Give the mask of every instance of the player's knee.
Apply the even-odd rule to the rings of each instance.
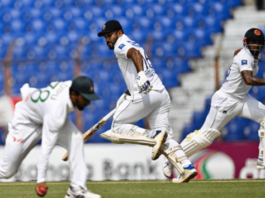
[[[192,156],[192,155],[200,150],[209,146],[213,141],[213,140],[221,134],[218,130],[210,128],[209,129],[205,129],[198,131],[196,131],[188,135],[185,140],[181,143],[182,148],[186,155],[188,157]]]
[[[10,168],[3,171],[2,169],[0,172],[0,178],[8,179],[12,177],[14,174],[15,176],[16,170],[15,168]]]
[[[3,178],[8,179],[15,175],[15,172],[11,172],[9,173]]]
[[[214,140],[217,137],[221,134],[218,130],[211,128],[207,129],[205,129],[196,131],[187,136],[187,141],[192,140],[196,142],[201,148],[205,148],[209,146]]]

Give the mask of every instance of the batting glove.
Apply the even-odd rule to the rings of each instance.
[[[144,93],[146,94],[150,92],[152,88],[152,87],[149,81],[146,76],[144,71],[140,71],[138,74],[137,79],[136,77],[137,84],[140,90],[140,91],[139,93],[145,92]]]

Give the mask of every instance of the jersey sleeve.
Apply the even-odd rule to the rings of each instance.
[[[60,130],[64,124],[67,118],[67,108],[66,104],[64,105],[60,104],[60,108],[56,108],[56,111],[52,111],[52,112],[45,115],[43,119],[42,139],[41,150],[41,154],[39,155],[38,166],[38,170],[37,183],[40,183],[45,181],[45,176],[47,168],[50,155],[53,149],[57,142],[59,134],[61,131]],[[59,107],[59,104],[55,105]]]
[[[247,70],[250,71],[253,71],[252,64],[251,60],[248,58],[239,58],[237,61],[238,66],[239,64],[240,72]]]
[[[129,50],[129,49],[134,48],[138,50],[136,46],[133,46],[130,42],[129,40],[129,42],[124,40],[120,41],[122,42],[119,42],[117,46],[115,46],[114,52],[117,58],[123,58],[128,59],[127,54]]]

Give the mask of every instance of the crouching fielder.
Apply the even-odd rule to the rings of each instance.
[[[92,81],[88,77],[80,76],[72,81],[58,82],[54,82],[47,87],[41,89],[31,88],[26,83],[21,89],[22,101],[16,104],[13,121],[9,124],[9,133],[7,137],[3,158],[0,162],[0,178],[8,178],[14,175],[17,171],[22,161],[42,137],[41,152],[37,167],[38,170],[36,191],[39,196],[44,197],[48,189],[45,182],[45,177],[50,155],[55,145],[58,144],[68,150],[70,166],[72,175],[71,180],[71,185],[68,190],[65,198],[73,198],[77,197],[92,198],[100,198],[101,196],[88,191],[86,185],[86,179],[87,171],[83,149],[83,135],[66,116],[76,108],[83,110],[85,106],[89,105],[91,100],[100,99],[94,92]]]
[[[201,129],[190,134],[182,141],[181,145],[188,158],[189,157],[200,150],[210,145],[216,137],[217,137],[221,134],[220,132],[227,123],[236,116],[247,118],[259,123],[260,123],[260,130],[258,131],[260,139],[259,150],[259,155],[257,164],[259,168],[264,168],[264,158],[263,151],[265,144],[265,140],[264,136],[265,130],[265,106],[260,102],[255,99],[248,94],[251,86],[261,86],[265,85],[265,80],[254,76],[257,74],[259,66],[259,60],[261,52],[264,46],[264,35],[258,28],[252,28],[247,31],[243,40],[244,47],[236,51],[235,54],[232,65],[230,66],[226,80],[220,89],[214,94],[212,98],[210,111]]]
[[[170,100],[169,95],[161,81],[155,72],[150,61],[144,51],[144,49],[125,35],[119,22],[114,20],[110,20],[104,25],[101,32],[97,34],[99,37],[104,36],[106,43],[110,49],[114,50],[118,63],[123,75],[129,92],[122,95],[117,103],[117,109],[114,115],[111,131],[110,130],[100,135],[100,136],[118,144],[127,143],[145,145],[153,147],[152,159],[155,160],[163,153],[166,157],[180,173],[180,177],[172,180],[177,183],[186,182],[197,175],[197,171],[185,155],[181,147],[177,142],[173,140],[172,129],[169,123],[168,117],[170,104]],[[143,118],[147,118],[151,129],[149,130],[138,127],[132,124]]]

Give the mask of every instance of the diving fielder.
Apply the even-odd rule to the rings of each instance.
[[[260,123],[260,129],[258,132],[260,138],[259,151],[259,155],[257,165],[258,168],[264,168],[263,151],[265,144],[265,140],[264,136],[265,130],[265,105],[253,98],[248,93],[252,86],[261,86],[265,85],[265,80],[255,76],[258,72],[261,53],[264,46],[264,36],[261,30],[253,28],[247,31],[243,40],[243,48],[235,51],[235,54],[232,65],[230,66],[226,80],[220,89],[213,95],[211,103],[211,108],[205,121],[201,129],[190,134],[182,141],[181,145],[188,158],[189,157],[200,150],[210,145],[216,137],[222,134],[220,132],[227,123],[236,116],[247,118],[259,123]],[[172,170],[166,170],[170,172]]]
[[[40,89],[32,88],[26,83],[21,89],[22,101],[16,104],[14,115],[11,123],[9,123],[9,133],[7,137],[3,158],[0,162],[0,178],[10,178],[16,173],[22,161],[30,151],[38,142],[42,137],[41,151],[38,162],[37,169],[38,170],[36,191],[39,196],[45,196],[48,187],[46,186],[45,179],[46,172],[50,155],[55,145],[58,144],[68,150],[71,175],[71,185],[68,190],[65,198],[73,198],[77,197],[92,198],[98,198],[102,197],[87,190],[86,183],[87,170],[83,150],[83,135],[66,116],[77,108],[82,111],[86,106],[90,104],[90,100],[96,100],[100,98],[94,92],[93,82],[88,77],[80,76],[71,81],[59,82],[52,82],[48,87]]]
[[[101,38],[103,35],[110,50],[114,50],[119,66],[121,70],[128,89],[126,93],[121,96],[117,103],[117,109],[114,115],[111,129],[100,136],[116,143],[126,143],[146,145],[153,147],[152,159],[155,160],[163,153],[172,164],[182,173],[179,178],[172,179],[176,183],[187,182],[197,175],[197,171],[188,159],[180,146],[173,138],[173,133],[168,118],[170,103],[170,99],[169,95],[161,81],[155,72],[150,61],[145,53],[144,49],[125,35],[119,22],[115,20],[110,20],[103,26],[102,31],[97,34]],[[146,117],[149,123],[151,130],[144,129],[134,125],[133,124],[139,120]]]

